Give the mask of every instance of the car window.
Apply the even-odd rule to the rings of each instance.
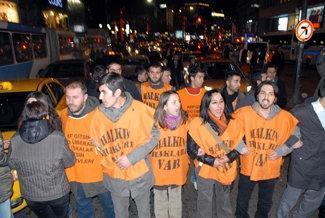
[[[55,107],[57,103],[56,99],[54,99],[54,95],[53,97],[49,89],[46,85],[44,85],[41,90],[41,92],[48,96],[50,100],[52,103],[53,107]]]
[[[206,71],[208,78],[215,79],[225,79],[225,76],[228,68],[227,64],[223,63],[209,62],[210,63],[206,63],[202,66],[205,66],[203,67]]]
[[[227,62],[206,62],[208,63],[203,63],[203,68],[206,70],[208,78],[213,79],[223,79],[223,81],[226,77],[226,74],[230,72],[239,72],[240,74],[240,70],[235,64]]]
[[[16,92],[14,93],[1,93],[0,96],[0,130],[2,131],[6,131],[15,130],[17,127],[18,118],[19,118],[24,106],[25,100],[29,92]]]
[[[84,71],[83,64],[77,63],[72,63],[68,64],[56,64],[51,67],[51,68],[53,68],[48,71],[50,75],[46,75],[56,78],[62,78],[79,77],[83,77],[84,75]]]
[[[52,94],[53,92],[55,99],[56,97],[56,102],[60,102],[59,101],[62,97],[64,94],[64,92],[63,87],[58,84],[54,82],[52,82],[48,84],[49,88],[52,90]]]

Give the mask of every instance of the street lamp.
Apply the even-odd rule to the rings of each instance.
[[[148,3],[150,4],[154,1],[152,0],[146,0],[147,2]]]
[[[99,27],[100,28],[104,27],[103,26],[100,22]]]

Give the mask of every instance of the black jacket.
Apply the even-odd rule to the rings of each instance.
[[[289,176],[288,181],[290,185],[296,188],[305,189],[309,189],[318,190],[322,187],[325,187],[325,131],[321,124],[319,119],[312,106],[311,102],[318,99],[307,99],[305,103],[296,106],[292,111],[294,115],[299,121],[298,125],[300,129],[302,137],[303,145],[300,149],[294,149],[291,156],[291,161],[289,169]]]
[[[286,91],[285,84],[282,80],[278,79],[276,83],[278,87],[279,90],[277,98],[277,104],[280,108],[285,109],[287,105],[287,95]]]

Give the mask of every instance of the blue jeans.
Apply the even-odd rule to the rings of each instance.
[[[78,184],[77,191],[76,204],[77,202],[77,210],[79,218],[93,218],[95,217],[94,210],[92,203],[92,198],[90,197],[87,198],[85,194],[81,184]],[[98,197],[100,201],[102,208],[106,218],[115,218],[114,209],[112,200],[111,195],[109,191],[107,191],[107,192],[99,194]]]
[[[10,203],[10,199],[9,199],[1,203],[0,204],[0,218],[8,218],[13,217],[11,210]]]

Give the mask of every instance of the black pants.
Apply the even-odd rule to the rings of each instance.
[[[66,195],[58,199],[53,200],[49,201],[40,202],[38,201],[32,201],[26,200],[27,203],[30,208],[38,217],[43,218],[54,218],[58,217],[62,218],[66,218],[68,217],[69,207],[69,194],[66,194]]]
[[[253,190],[255,185],[258,184],[258,199],[257,210],[255,216],[257,218],[264,218],[268,217],[268,214],[271,209],[272,205],[272,198],[274,190],[275,182],[276,184],[277,179],[264,180],[258,181],[250,181],[250,177],[240,174],[238,186],[238,193],[237,200],[236,213],[235,214],[237,218],[249,218],[248,211],[249,202]]]

